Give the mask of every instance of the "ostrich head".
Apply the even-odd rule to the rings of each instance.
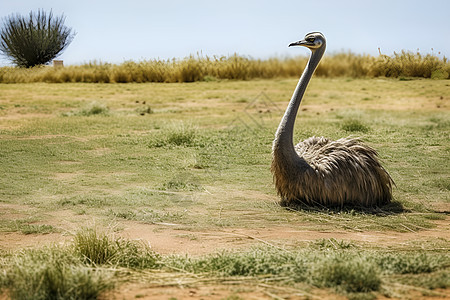
[[[308,48],[312,51],[319,50],[317,49],[325,48],[326,42],[326,40],[323,34],[319,32],[311,32],[313,33],[308,33],[303,40],[289,44],[289,47],[294,46],[304,46]]]

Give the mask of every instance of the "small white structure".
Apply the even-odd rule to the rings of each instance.
[[[56,68],[65,66],[63,64],[63,60],[53,60],[53,67]]]

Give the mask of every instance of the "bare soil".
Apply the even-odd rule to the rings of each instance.
[[[295,230],[289,227],[281,226],[270,228],[253,229],[243,228],[226,228],[219,230],[192,231],[174,228],[169,224],[141,224],[134,222],[124,222],[125,229],[120,234],[128,239],[138,239],[149,243],[155,251],[166,254],[179,253],[194,255],[201,255],[224,249],[237,249],[263,243],[280,247],[294,245],[298,243],[330,238],[368,244],[375,247],[383,246],[387,247],[407,243],[411,241],[418,242],[437,238],[450,239],[449,217],[445,220],[437,221],[435,228],[416,232],[408,232],[404,233],[391,231],[350,232],[346,231],[329,231]]]
[[[339,300],[348,298],[335,294],[331,294],[318,290],[313,291],[314,295],[307,291],[284,287],[279,287],[266,284],[246,284],[242,282],[236,282],[225,285],[221,284],[217,285],[198,285],[190,287],[188,286],[163,286],[139,284],[129,284],[120,287],[120,290],[114,291],[110,294],[105,296],[106,300],[111,297],[115,299],[175,299],[179,300],[186,299],[210,299],[214,300],[225,299],[247,299],[251,300],[262,299],[288,299],[292,300],[301,299],[308,299]],[[232,298],[234,296],[237,298]]]
[[[150,224],[125,220],[118,220],[109,230],[115,231],[118,236],[133,240],[139,240],[151,246],[152,249],[161,254],[187,254],[193,256],[203,255],[226,249],[240,249],[259,244],[267,244],[278,247],[293,246],[303,242],[308,242],[323,239],[333,239],[349,241],[373,247],[385,247],[398,246],[412,242],[424,242],[434,239],[450,240],[450,216],[443,220],[435,220],[435,228],[411,232],[383,231],[351,231],[335,230],[331,231],[309,230],[297,230],[302,224],[295,224],[291,227],[286,225],[268,228],[236,228],[230,227],[207,229],[187,229],[177,224],[167,223],[156,223]],[[84,226],[96,226],[104,223],[85,215],[79,215],[71,210],[60,210],[46,213],[45,223],[54,227],[59,232],[46,234],[25,234],[18,232],[0,232],[0,249],[12,249],[32,247],[63,243],[71,241],[75,231]],[[29,217],[35,213],[30,207],[24,205],[0,204],[0,215],[2,219],[13,219]]]

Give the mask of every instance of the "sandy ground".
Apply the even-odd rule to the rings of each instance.
[[[430,229],[411,232],[383,231],[354,231],[334,230],[330,231],[310,230],[298,230],[300,224],[295,224],[295,228],[286,225],[273,227],[256,228],[236,228],[230,227],[209,229],[187,229],[179,225],[170,223],[160,223],[148,224],[134,221],[120,220],[116,221],[114,227],[108,229],[114,231],[116,235],[133,240],[139,240],[147,244],[155,251],[162,254],[187,254],[192,256],[201,255],[224,249],[239,249],[258,244],[267,244],[279,247],[295,245],[299,243],[323,239],[333,239],[350,241],[366,245],[370,247],[386,247],[406,244],[410,242],[418,243],[440,238],[450,240],[450,215],[446,219],[433,221],[436,226]],[[10,250],[15,249],[67,243],[71,241],[75,232],[83,226],[97,226],[94,217],[77,214],[71,210],[60,210],[46,213],[45,223],[59,229],[58,233],[38,234],[25,234],[18,232],[0,232],[0,249]],[[6,204],[0,204],[0,216],[4,219],[16,219],[24,216],[23,212],[28,212],[33,209],[24,205]]]

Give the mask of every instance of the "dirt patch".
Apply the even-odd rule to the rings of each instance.
[[[99,148],[91,150],[88,150],[85,152],[93,156],[103,156],[111,153],[113,151],[109,148],[108,148],[102,147],[104,148]]]
[[[29,217],[30,213],[30,210],[33,211],[33,209],[30,209],[28,206],[15,204],[5,203],[1,203],[0,206],[0,218],[3,220],[14,220],[21,219]]]
[[[54,114],[50,113],[48,114],[44,113],[39,113],[23,112],[16,110],[10,109],[12,110],[8,110],[7,114],[2,115],[1,118],[3,120],[18,120],[38,118],[48,118]]]
[[[191,229],[178,224],[164,223],[157,223],[149,224],[133,221],[119,220],[112,226],[117,235],[128,239],[139,240],[149,245],[157,252],[163,254],[187,254],[195,256],[211,253],[225,249],[239,249],[258,244],[266,244],[278,247],[287,247],[322,239],[335,239],[364,244],[371,247],[385,247],[396,246],[408,243],[424,243],[428,241],[437,239],[450,240],[450,216],[443,220],[434,221],[436,227],[425,230],[410,232],[382,231],[368,231],[358,232],[337,230],[333,231],[307,230],[301,230],[303,224],[292,224],[288,226],[241,228],[230,227],[209,229]],[[0,247],[10,249],[70,241],[76,231],[85,226],[95,227],[100,226],[104,227],[105,220],[77,214],[71,210],[59,210],[52,212],[47,212],[42,221],[32,222],[37,224],[41,223],[53,226],[59,232],[47,234],[24,234],[16,232],[0,232]],[[3,204],[0,207],[0,214],[3,219],[23,218],[29,216],[33,209],[23,205]],[[104,228],[111,231],[111,228]]]
[[[163,254],[182,253],[193,255],[201,255],[224,249],[236,249],[258,244],[268,244],[277,247],[293,246],[301,242],[308,242],[323,239],[335,239],[368,244],[375,247],[384,246],[394,246],[409,242],[427,241],[431,239],[450,239],[450,233],[449,218],[436,222],[437,228],[415,232],[374,231],[362,232],[332,231],[294,230],[290,227],[281,226],[270,228],[255,228],[251,229],[241,228],[227,228],[220,230],[196,231],[184,230],[170,224],[145,224],[127,221],[122,223],[125,228],[119,234],[126,238],[145,241],[156,251]]]
[[[437,212],[445,213],[450,214],[450,202],[444,203],[446,202],[439,202],[437,203],[430,203],[430,206]]]
[[[79,161],[61,160],[63,161],[57,161],[56,163],[60,165],[79,165],[83,163]]]
[[[71,181],[77,177],[80,176],[84,175],[85,173],[81,171],[77,171],[79,172],[57,173],[55,173],[53,177],[54,179],[62,181]]]
[[[62,234],[58,233],[40,234],[24,234],[16,232],[0,232],[0,249],[10,250],[22,248],[36,248],[58,244],[62,244],[66,243],[71,240],[71,238]]]
[[[273,299],[273,298],[261,291],[256,290],[254,291],[249,290],[247,291],[239,292],[238,289],[231,286],[198,286],[192,287],[186,286],[176,287],[160,286],[156,286],[141,284],[130,284],[126,285],[120,286],[120,290],[118,290],[113,293],[105,295],[103,299],[109,299],[111,295],[116,299],[175,299],[179,300],[184,299],[209,299],[214,300],[225,299],[230,296],[239,296],[239,299]],[[241,285],[239,289],[243,288]]]
[[[288,299],[292,300],[299,299],[318,299],[329,300],[334,299],[339,300],[348,298],[322,290],[314,290],[313,293],[298,289],[284,286],[279,287],[275,285],[259,283],[248,283],[235,279],[230,281],[226,284],[222,283],[218,284],[203,282],[194,279],[191,284],[184,284],[182,281],[177,284],[168,285],[148,284],[128,284],[122,285],[115,291],[104,295],[103,299],[175,299],[179,300],[184,299],[259,299]]]
[[[78,215],[69,210],[59,211],[54,212],[48,215],[40,216],[44,220],[34,220],[34,216],[38,213],[36,209],[25,205],[7,204],[0,204],[0,216],[2,220],[16,220],[30,218],[30,224],[41,225],[50,225],[55,228],[56,232],[42,234],[26,234],[5,229],[5,231],[0,231],[0,249],[9,250],[24,248],[30,248],[48,246],[56,244],[62,244],[70,242],[73,238],[74,234],[80,227],[95,223],[92,218],[84,215]]]
[[[85,142],[89,141],[89,139],[81,137],[66,135],[60,134],[56,134],[54,135],[43,135],[35,136],[31,135],[27,136],[9,136],[5,135],[1,137],[1,139],[8,140],[39,140],[44,139],[46,140],[60,138],[65,138],[73,140],[80,142]]]

